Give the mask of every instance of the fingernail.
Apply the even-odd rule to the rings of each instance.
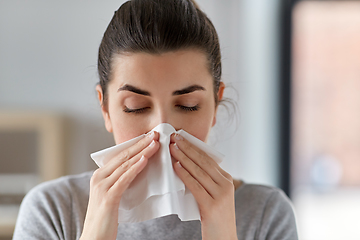
[[[155,140],[152,140],[151,144],[150,142],[150,147],[153,147],[155,144]]]
[[[142,155],[139,161],[144,161],[145,159],[144,155]]]
[[[154,131],[147,133],[147,137],[152,138],[154,135]]]
[[[175,149],[179,149],[177,144],[175,142],[173,145]]]
[[[182,168],[182,166],[180,162],[178,161],[177,160],[176,165],[178,168]]]
[[[175,137],[175,139],[180,141],[184,139],[183,138],[180,134],[176,134]]]

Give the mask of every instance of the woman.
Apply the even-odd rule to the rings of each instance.
[[[144,169],[150,157],[159,150],[159,133],[155,132],[124,151],[105,165],[94,172],[64,177],[38,186],[27,195],[22,204],[13,239],[202,239],[297,239],[295,220],[291,205],[283,193],[275,188],[248,184],[235,180],[207,155],[178,135],[171,135],[170,153],[175,160],[174,167],[175,172],[193,194],[198,204],[201,221],[181,222],[175,214],[139,223],[125,224],[117,224],[119,204],[122,194],[137,175]],[[106,129],[113,134],[116,145],[148,132],[160,123],[169,123],[176,129],[183,129],[206,143],[210,129],[216,122],[217,109],[223,98],[224,85],[221,81],[221,63],[220,48],[217,34],[211,22],[192,0],[133,0],[123,4],[115,14],[104,35],[99,50],[98,67],[100,83],[96,88]]]

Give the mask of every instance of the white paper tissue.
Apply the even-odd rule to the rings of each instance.
[[[217,152],[205,143],[193,136],[183,130],[176,131],[170,124],[162,123],[150,131],[156,131],[160,133],[160,137],[159,141],[161,145],[159,151],[149,159],[147,166],[143,170],[134,180],[123,194],[120,202],[118,223],[131,223],[140,222],[172,214],[177,214],[181,221],[200,220],[199,210],[195,198],[176,174],[173,169],[169,146],[170,142],[170,135],[175,132],[179,134],[206,153],[218,163],[220,163],[224,157],[221,153]],[[133,145],[146,135],[143,134],[126,142],[100,151],[92,154],[91,157],[99,167],[101,167],[123,150]]]

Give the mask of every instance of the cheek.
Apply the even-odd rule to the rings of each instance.
[[[202,124],[198,124],[200,125],[195,124],[191,126],[187,132],[204,142],[206,142],[207,139],[211,129],[211,123],[210,125],[207,121],[205,124],[205,122]]]
[[[129,131],[122,131],[125,129],[118,128],[114,128],[114,132],[113,133],[115,141],[116,144],[120,144],[138,136],[140,135],[142,135],[135,132]]]
[[[212,127],[214,112],[215,111],[211,111],[211,109],[206,110],[208,111],[199,112],[199,113],[195,118],[195,115],[193,119],[189,119],[188,121],[184,121],[183,128],[184,130],[204,142],[206,142],[207,139],[209,134]]]
[[[120,113],[116,114],[111,115],[111,122],[113,130],[113,134],[114,138],[116,144],[120,144],[145,133],[147,132],[147,129],[143,128],[143,124],[136,120],[137,119],[130,118],[124,113]]]

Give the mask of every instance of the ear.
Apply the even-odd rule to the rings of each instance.
[[[218,102],[220,102],[222,100],[225,87],[225,84],[222,82],[220,82],[219,87],[218,94],[217,92]],[[214,115],[212,124],[212,128],[216,123],[216,118],[218,106],[216,106]]]
[[[96,90],[97,92],[98,98],[101,108],[101,109],[105,124],[105,127],[109,133],[113,132],[110,116],[108,110],[108,106],[104,104],[104,97],[102,89],[100,85],[99,84],[96,86]]]

